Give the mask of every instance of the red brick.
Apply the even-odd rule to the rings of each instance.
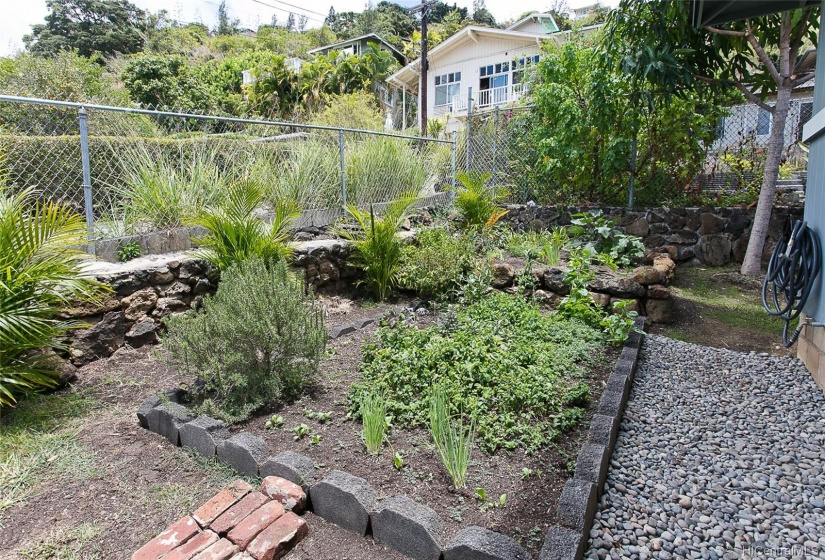
[[[285,513],[283,507],[279,502],[271,501],[256,510],[244,519],[228,534],[227,538],[244,550],[248,547],[249,543],[263,530]]]
[[[287,511],[291,510],[300,513],[306,508],[306,495],[301,487],[285,479],[274,476],[270,476],[263,479],[262,483],[261,490],[268,497],[281,503]]]
[[[246,552],[253,556],[257,560],[271,560],[280,558],[295,546],[301,540],[308,534],[308,527],[305,521],[292,512],[287,512],[261,532],[246,548]]]
[[[251,486],[243,480],[237,480],[223,489],[192,514],[192,516],[202,528],[206,528],[219,516],[252,490]]]
[[[207,531],[199,533],[184,544],[179,546],[167,554],[162,556],[162,560],[189,560],[197,554],[219,540],[218,535],[211,531]]]
[[[195,556],[192,560],[227,560],[240,551],[239,548],[228,540],[224,538],[215,543]]]
[[[132,560],[155,560],[162,555],[170,551],[189,540],[199,532],[199,527],[192,517],[188,516],[179,520],[172,524],[164,531],[151,540],[132,555]]]
[[[259,492],[253,492],[246,496],[226,511],[210,525],[210,529],[220,534],[225,534],[232,530],[235,526],[250,514],[268,502],[269,498],[265,495]]]

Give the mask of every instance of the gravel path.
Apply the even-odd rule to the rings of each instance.
[[[792,358],[740,353],[689,344],[650,334],[643,345],[642,357],[611,462],[606,486],[592,530],[587,558],[811,558],[825,558],[825,399],[800,361]]]

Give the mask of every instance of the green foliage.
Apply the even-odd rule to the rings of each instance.
[[[504,241],[506,248],[512,255],[529,259],[538,260],[547,265],[552,266],[558,265],[562,248],[569,242],[568,234],[564,228],[556,227],[550,231],[546,230],[521,232],[511,231],[506,234]]]
[[[354,233],[344,231],[340,232],[344,237],[351,240],[356,255],[352,263],[364,270],[367,284],[373,289],[377,299],[382,302],[391,294],[392,290],[397,284],[402,262],[402,241],[396,232],[403,222],[407,210],[414,201],[414,197],[403,197],[388,205],[382,217],[377,217],[372,206],[369,213],[352,206],[347,208],[348,213],[355,219],[360,230]]]
[[[613,313],[608,315],[600,322],[606,337],[607,342],[611,344],[618,345],[623,344],[630,334],[634,329],[634,318],[639,314],[635,311],[626,309],[633,303],[632,300],[626,300],[617,302],[613,305]]]
[[[587,287],[588,283],[595,278],[595,274],[591,267],[593,254],[589,248],[583,247],[572,247],[569,252],[567,266],[563,281],[569,288],[569,293],[559,304],[556,309],[556,314],[563,318],[578,320],[594,328],[599,328],[604,317],[604,311],[597,307],[591,296]]]
[[[70,329],[81,327],[82,323],[58,319],[57,310],[77,301],[94,301],[103,288],[82,270],[89,256],[78,250],[86,241],[86,226],[83,218],[64,205],[53,202],[38,202],[35,191],[27,189],[15,194],[0,185],[0,301],[0,408],[13,405],[21,395],[53,387],[57,378],[48,354],[43,349],[64,347],[63,337]]]
[[[117,250],[117,261],[124,262],[140,257],[142,253],[142,250],[139,244],[134,240],[130,240],[129,242],[119,246]]]
[[[705,159],[706,147],[714,141],[717,124],[723,115],[728,97],[713,91],[701,93],[686,92],[665,107],[649,108],[637,98],[644,93],[634,90],[623,74],[614,67],[601,67],[598,49],[581,41],[572,40],[559,47],[549,43],[532,76],[532,101],[536,106],[535,111],[525,112],[506,125],[523,137],[511,149],[510,157],[518,162],[514,168],[536,186],[537,201],[559,203],[615,202],[624,204],[627,200],[633,138],[637,139],[635,198],[637,204],[661,204],[663,197],[676,196],[688,188]]]
[[[644,256],[644,245],[639,237],[625,234],[603,215],[602,211],[597,208],[588,212],[579,213],[574,215],[568,230],[573,239],[572,244],[576,246],[583,246],[591,253],[607,256],[606,262],[623,267],[631,267]]]
[[[302,424],[296,426],[292,429],[293,435],[294,433],[293,440],[298,441],[309,435],[311,431],[310,427],[304,423],[300,423]]]
[[[365,392],[362,397],[359,411],[363,424],[363,437],[368,453],[373,454],[379,453],[385,438],[385,433],[387,426],[386,402],[383,396],[376,392]]]
[[[345,157],[347,192],[348,200],[383,202],[397,196],[417,196],[424,188],[428,175],[425,161],[425,155],[418,151],[411,141],[381,136],[359,137],[345,146]]]
[[[452,418],[448,411],[448,393],[442,385],[433,386],[429,414],[429,423],[430,431],[437,453],[449,475],[453,484],[456,489],[464,488],[466,484],[468,467],[472,452],[476,429],[474,420],[470,420],[466,424],[464,417]]]
[[[192,394],[198,409],[229,421],[245,419],[255,410],[299,397],[311,385],[326,343],[327,333],[323,323],[323,313],[301,280],[292,273],[284,261],[278,261],[267,266],[262,260],[253,258],[235,265],[222,274],[220,287],[214,296],[205,299],[201,310],[173,316],[167,320],[168,333],[163,340],[171,364],[183,374],[204,381],[192,386]]]
[[[258,258],[269,264],[279,260],[286,260],[291,256],[292,250],[288,245],[291,235],[288,230],[289,225],[300,215],[300,209],[293,201],[282,199],[275,202],[271,225],[267,225],[256,213],[264,207],[265,197],[264,189],[254,180],[242,179],[230,184],[224,200],[214,206],[209,206],[202,210],[193,223],[207,230],[207,234],[195,241],[202,248],[201,255],[222,270],[250,258]]]
[[[468,228],[491,227],[508,211],[495,205],[495,199],[509,196],[505,188],[501,187],[486,186],[487,181],[492,177],[492,173],[471,172],[457,172],[456,177],[461,184],[454,201],[459,210],[463,225]]]
[[[117,53],[126,54],[138,52],[142,49],[145,12],[126,0],[50,0],[46,3],[50,12],[45,18],[45,23],[32,25],[32,33],[24,36],[23,40],[30,51],[39,55],[50,56],[66,50],[76,50],[81,56],[91,56],[97,54],[112,56]]]
[[[379,131],[383,130],[384,120],[380,112],[374,96],[362,91],[326,98],[326,106],[313,119],[311,123],[322,126]]]
[[[460,411],[477,422],[477,438],[482,449],[492,451],[498,448],[535,450],[560,435],[553,427],[553,418],[569,406],[566,395],[580,380],[591,353],[599,345],[600,332],[581,323],[543,316],[536,304],[495,291],[467,306],[456,309],[441,323],[419,328],[401,321],[377,330],[374,343],[364,347],[361,368],[362,382],[354,386],[349,396],[350,407],[354,410],[365,391],[380,391],[386,396],[388,412],[404,425],[428,426],[431,388],[440,383],[447,393],[451,415]]]
[[[279,415],[274,415],[265,422],[265,428],[272,429],[283,426],[285,421],[283,416]]]
[[[399,285],[412,290],[423,296],[430,297],[448,294],[456,285],[458,279],[469,270],[473,262],[473,249],[464,238],[452,235],[444,228],[427,228],[419,231],[416,235],[416,243],[405,245],[403,249],[403,265],[399,272]]]

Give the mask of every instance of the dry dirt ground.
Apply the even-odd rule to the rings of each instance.
[[[122,349],[109,359],[96,361],[80,370],[78,382],[69,389],[29,401],[0,422],[1,464],[8,467],[0,476],[0,559],[124,559],[171,522],[187,514],[237,476],[223,466],[175,448],[156,435],[140,428],[134,414],[139,405],[150,393],[186,382],[160,360],[157,348]],[[423,430],[396,430],[384,452],[376,458],[366,455],[360,440],[360,425],[346,419],[344,397],[351,382],[356,378],[361,346],[375,330],[373,326],[330,343],[319,390],[302,401],[258,417],[243,428],[265,437],[272,452],[290,448],[314,458],[323,474],[336,467],[367,478],[383,497],[401,493],[427,504],[440,514],[450,536],[469,524],[479,524],[509,534],[535,553],[555,510],[556,501],[585,433],[589,419],[555,445],[531,457],[519,452],[484,455],[476,450],[470,470],[469,490],[449,491],[449,482]],[[308,513],[310,534],[289,557],[318,560],[389,560],[403,557],[370,541],[350,534]],[[609,352],[589,379],[596,402],[617,353]],[[315,445],[307,437],[295,442],[290,428],[305,422],[322,439]],[[383,308],[346,309],[346,319],[379,314]],[[264,422],[273,412],[285,417],[284,427],[266,431]],[[317,412],[332,412],[331,421],[324,424],[306,417],[305,408]],[[347,303],[331,302],[329,324],[336,324],[335,317]],[[401,451],[405,466],[396,470],[392,459],[394,451]],[[483,487],[491,504],[484,505],[475,495],[476,487]],[[507,494],[502,507],[496,507],[502,494]]]

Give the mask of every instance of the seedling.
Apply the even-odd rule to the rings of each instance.
[[[306,424],[302,423],[292,429],[294,436],[294,440],[297,441],[302,439],[310,434],[311,430]]]
[[[309,444],[311,446],[315,446],[319,445],[322,439],[322,435],[318,434],[312,434],[309,439],[310,439]]]
[[[273,429],[279,427],[280,427],[284,424],[284,420],[283,416],[279,415],[275,415],[268,419],[265,423],[265,428],[269,429]]]
[[[404,464],[403,458],[401,453],[397,451],[396,451],[393,456],[393,462],[394,466],[397,470],[401,470],[403,468]]]

